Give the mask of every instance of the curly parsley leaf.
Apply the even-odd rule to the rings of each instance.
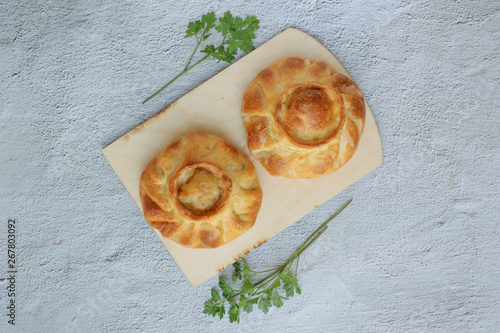
[[[204,309],[203,313],[210,315],[215,316],[216,312],[215,308],[216,308],[215,304],[211,301],[208,301],[204,303]]]
[[[283,306],[282,297],[277,293],[272,293],[270,297],[270,299],[272,302],[272,304],[278,308],[281,308],[279,307]]]
[[[249,295],[253,294],[253,293],[255,289],[255,285],[254,285],[250,282],[247,280],[242,284],[241,288],[244,293]]]
[[[243,306],[243,310],[248,313],[252,312],[253,310],[253,305],[258,303],[259,298],[253,298],[251,299],[247,299]]]
[[[234,291],[232,288],[226,281],[222,276],[219,276],[219,287],[221,288],[222,292],[222,296],[227,299],[231,297]]]
[[[211,292],[212,296],[211,300],[214,302],[217,302],[221,300],[221,299],[218,292],[216,290],[212,289]]]
[[[236,321],[239,322],[239,308],[235,307],[233,307],[229,310],[228,315],[229,313],[229,319],[231,323]]]
[[[262,297],[259,302],[258,304],[258,308],[265,314],[269,313],[268,312],[269,307],[273,306],[272,305],[271,302],[264,297]]]
[[[224,305],[220,305],[218,308],[217,313],[219,317],[219,319],[222,319],[225,313],[225,310]]]
[[[286,297],[292,297],[294,296],[294,292],[295,288],[294,284],[290,283],[288,283],[284,285],[284,288],[286,293]]]

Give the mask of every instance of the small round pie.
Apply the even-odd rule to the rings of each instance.
[[[365,102],[361,91],[351,79],[344,75],[336,72],[330,65],[323,61],[316,61],[299,57],[287,57],[279,60],[259,73],[244,93],[242,105],[242,117],[248,137],[248,147],[253,155],[271,175],[292,178],[314,178],[334,172],[346,163],[355,153],[363,130],[365,119]]]
[[[150,226],[158,230],[163,236],[172,240],[185,247],[192,248],[215,248],[225,244],[246,232],[254,225],[262,201],[262,191],[256,175],[254,166],[242,153],[217,136],[199,132],[191,132],[174,140],[150,161],[142,173],[140,180],[140,194],[144,216]]]

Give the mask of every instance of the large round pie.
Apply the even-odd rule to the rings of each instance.
[[[252,163],[241,153],[218,136],[197,132],[191,132],[174,140],[151,160],[142,173],[140,180],[140,194],[144,215],[150,226],[158,230],[163,236],[172,240],[185,247],[194,248],[215,248],[227,243],[244,233],[254,225],[262,201],[262,191]]]
[[[244,94],[242,106],[242,117],[248,137],[248,148],[254,156],[271,175],[292,178],[312,178],[322,176],[338,170],[352,157],[356,150],[363,130],[365,119],[365,103],[362,93],[355,83],[348,77],[335,71],[328,63],[299,57],[288,57],[280,60],[261,71],[252,82]]]

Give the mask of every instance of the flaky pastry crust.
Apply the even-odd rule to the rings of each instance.
[[[163,236],[172,240],[185,247],[192,248],[216,248],[229,242],[244,233],[254,225],[262,201],[262,192],[252,162],[236,149],[217,136],[199,132],[191,132],[174,140],[151,160],[142,173],[140,180],[140,194],[144,216],[150,226],[158,230]]]
[[[250,85],[244,94],[242,104],[242,117],[248,138],[248,147],[253,155],[271,175],[292,178],[312,178],[322,176],[336,171],[348,161],[356,151],[364,127],[365,117],[365,103],[363,95],[355,83],[348,77],[335,71],[330,65],[323,61],[316,61],[300,57],[289,57],[281,59],[260,72]]]

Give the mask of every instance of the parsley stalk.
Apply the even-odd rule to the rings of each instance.
[[[277,268],[263,271],[255,271],[250,268],[245,258],[241,258],[242,267],[238,261],[232,265],[235,271],[232,280],[233,284],[237,280],[242,280],[241,289],[235,289],[221,276],[219,276],[219,286],[222,291],[222,297],[214,288],[211,292],[212,296],[210,300],[204,303],[204,313],[214,316],[218,315],[221,320],[226,312],[225,304],[230,307],[228,312],[230,322],[239,322],[241,310],[249,313],[253,311],[253,305],[257,304],[258,308],[267,314],[269,307],[275,306],[279,308],[283,305],[283,300],[287,300],[288,298],[301,293],[298,283],[297,275],[298,265],[301,254],[305,251],[326,231],[328,224],[346,208],[351,203],[352,198],[338,211],[329,219],[318,227],[306,240],[290,258],[290,259],[281,266]],[[258,275],[271,272],[269,274],[255,283],[250,282]],[[293,271],[291,268],[295,262],[295,267]],[[284,290],[285,296],[280,293]]]
[[[142,104],[144,104],[159,94],[165,89],[178,79],[180,77],[186,73],[194,67],[198,65],[209,58],[209,56],[207,55],[197,62],[190,67],[187,67],[189,64],[185,67],[183,71],[182,71],[170,81],[160,89],[152,95],[145,100]]]

